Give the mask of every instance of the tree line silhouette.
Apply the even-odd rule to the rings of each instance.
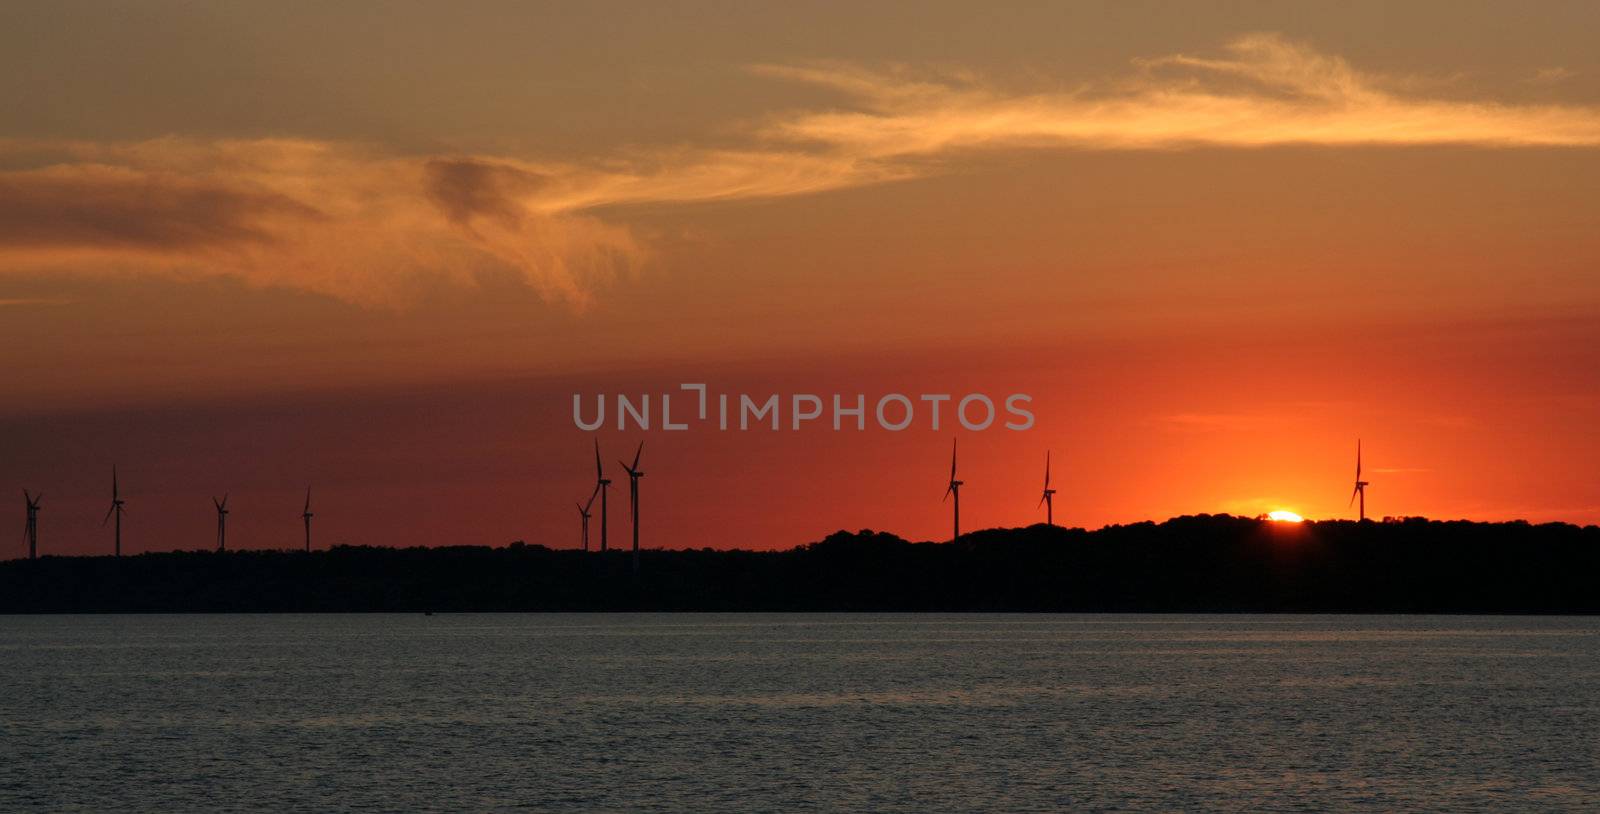
[[[0,612],[793,611],[950,611],[1600,613],[1600,527],[1559,524],[1440,522],[1416,518],[1383,523],[1339,521],[1291,524],[1223,515],[1199,515],[1085,531],[1044,525],[973,532],[947,543],[911,542],[881,531],[837,532],[818,542],[782,551],[704,549],[642,551],[644,569],[636,575],[628,552],[587,553],[532,545],[395,548],[343,546],[314,553],[282,551],[175,552],[122,557],[49,557],[0,563]]]

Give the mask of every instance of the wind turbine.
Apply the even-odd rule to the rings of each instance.
[[[638,480],[646,474],[638,469],[643,443],[641,440],[632,465],[622,464],[629,477],[630,485],[630,515],[632,523],[632,543],[633,571],[637,574],[639,570],[639,513]]]
[[[1044,485],[1040,505],[1046,506],[1047,512],[1047,525],[1053,526],[1053,495],[1057,492],[1050,487],[1050,453],[1047,449],[1046,464],[1044,478]]]
[[[311,510],[311,490],[309,485],[306,492],[306,497],[302,516],[305,529],[305,551],[310,554],[311,548],[311,522],[314,515]]]
[[[606,552],[608,547],[608,491],[612,481],[604,477],[602,468],[600,452],[597,437],[594,442],[597,483],[596,488],[599,492],[602,506],[601,519],[601,529],[600,552]]]
[[[112,502],[107,514],[101,523],[103,527],[114,515],[116,520],[114,541],[115,545],[114,550],[115,556],[120,557],[121,551],[121,524],[122,518],[125,513],[125,501],[119,498],[116,468],[113,464]]]
[[[226,518],[229,512],[226,507],[228,498],[226,492],[220,501],[213,496],[213,500],[218,516],[217,539],[217,550],[220,552],[225,551],[225,534]]]
[[[959,511],[959,489],[964,482],[956,479],[956,439],[952,440],[952,465],[949,482],[943,500],[947,500],[954,496],[953,513],[953,540],[959,538],[960,534]]]
[[[24,490],[25,499],[27,508],[27,517],[25,533],[25,537],[28,543],[28,559],[33,560],[37,558],[37,541],[38,525],[37,516],[42,498],[42,494],[35,496]]]
[[[581,517],[582,523],[582,550],[586,553],[589,549],[589,521],[591,517],[591,509],[594,501],[600,489],[598,484],[586,503],[581,503],[575,504]]]
[[[1364,499],[1365,495],[1365,489],[1368,485],[1367,481],[1362,480],[1361,449],[1361,442],[1358,438],[1358,445],[1356,467],[1356,476],[1354,484],[1354,490],[1351,497],[1351,504],[1355,503],[1359,496],[1360,502],[1359,519],[1365,521]]]

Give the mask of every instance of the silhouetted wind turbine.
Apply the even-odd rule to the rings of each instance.
[[[586,504],[582,503],[575,504],[580,514],[582,521],[582,550],[586,552],[589,550],[589,521],[591,517],[591,511],[592,505],[601,487],[597,485],[591,495]]]
[[[1358,497],[1360,500],[1359,519],[1365,521],[1364,500],[1365,492],[1368,482],[1362,480],[1361,447],[1361,442],[1358,438],[1358,444],[1354,490],[1351,497],[1351,504],[1355,503]]]
[[[226,492],[220,501],[213,497],[213,501],[218,515],[217,540],[217,550],[220,552],[225,551],[225,534],[226,518],[229,512],[226,507],[228,498]]]
[[[101,523],[103,527],[114,515],[116,520],[114,541],[115,545],[114,550],[115,556],[120,557],[121,549],[121,521],[125,511],[125,501],[119,498],[116,468],[113,464],[113,475],[112,502],[107,514]]]
[[[953,513],[953,540],[959,538],[960,534],[959,511],[959,488],[963,485],[963,481],[956,479],[956,439],[952,441],[952,465],[949,482],[943,500],[947,500],[954,496]]]
[[[608,491],[612,481],[604,477],[597,437],[594,441],[597,481],[597,488],[599,492],[602,506],[601,519],[601,529],[600,552],[606,552],[608,547]]]
[[[639,569],[639,514],[638,481],[645,474],[638,469],[642,448],[642,440],[638,448],[632,465],[625,464],[619,460],[629,476],[630,486],[630,515],[632,523],[632,546],[633,570],[636,574]]]
[[[311,490],[309,485],[306,492],[306,497],[302,516],[305,529],[305,550],[308,554],[311,550],[311,522],[314,515],[311,510]]]
[[[42,498],[42,494],[35,496],[24,490],[25,499],[27,508],[27,518],[25,532],[25,538],[28,543],[28,556],[30,560],[36,559],[37,553],[37,547],[38,525],[37,516]]]
[[[1044,505],[1047,510],[1047,525],[1053,525],[1053,495],[1057,492],[1050,487],[1050,453],[1047,449],[1046,464],[1044,478],[1044,485],[1040,505]]]

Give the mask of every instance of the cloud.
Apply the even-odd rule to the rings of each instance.
[[[267,240],[268,236],[262,225],[275,219],[314,219],[318,214],[314,208],[279,194],[230,187],[202,179],[169,177],[118,167],[90,164],[55,167],[0,175],[0,245],[24,248],[67,246],[162,250],[178,247]]]
[[[1246,149],[1282,145],[1470,145],[1487,148],[1600,146],[1600,109],[1582,106],[1431,99],[1407,91],[1427,84],[1360,71],[1341,59],[1270,33],[1239,37],[1214,55],[1177,54],[1137,60],[1130,75],[1046,92],[1002,87],[968,71],[870,67],[840,62],[753,66],[757,75],[829,88],[841,95],[839,107],[781,112],[746,125],[738,147],[648,146],[574,162],[551,162],[525,156],[398,154],[373,145],[290,139],[223,140],[173,137],[133,143],[0,141],[0,210],[0,273],[229,275],[256,285],[294,287],[365,305],[403,307],[418,302],[439,280],[470,286],[486,273],[511,271],[548,299],[583,305],[597,287],[644,263],[649,250],[627,225],[623,207],[788,197],[909,179],[947,171],[971,151],[1029,149],[1096,150]],[[1211,426],[1228,422],[1178,417],[1178,425]]]
[[[1202,146],[1244,148],[1283,145],[1471,145],[1483,147],[1600,146],[1600,108],[1565,105],[1516,105],[1486,101],[1441,100],[1404,95],[1391,88],[1415,83],[1358,71],[1343,60],[1273,34],[1251,34],[1228,43],[1222,56],[1204,57],[1180,54],[1135,61],[1138,72],[1127,78],[1048,93],[1006,91],[963,74],[931,79],[899,70],[875,71],[840,63],[756,66],[760,74],[834,88],[855,100],[856,110],[800,113],[773,121],[766,131],[768,137],[827,145],[877,159],[938,155],[966,149],[1016,147],[1104,150],[1171,149]]]
[[[464,159],[436,159],[425,162],[426,192],[452,222],[468,228],[475,218],[487,216],[512,225],[522,217],[517,198],[542,185],[544,176],[509,165],[468,158]]]
[[[610,278],[638,264],[646,253],[626,228],[569,210],[545,211],[522,196],[527,191],[510,180],[538,178],[535,170],[394,155],[369,146],[296,140],[209,140],[170,138],[126,144],[71,143],[53,146],[45,167],[0,173],[0,272],[37,273],[159,274],[181,276],[228,275],[257,285],[286,287],[324,294],[361,305],[402,308],[415,304],[438,281],[471,286],[483,272],[512,271],[549,299],[583,304],[596,280]],[[40,145],[13,145],[12,153],[39,154]]]
[[[363,305],[404,308],[415,304],[440,280],[468,286],[486,271],[511,270],[548,299],[582,306],[596,286],[642,264],[649,252],[626,225],[594,214],[605,207],[790,196],[909,177],[905,169],[789,150],[660,150],[583,166],[492,156],[405,156],[364,145],[298,140],[213,140],[166,138],[123,144],[71,143],[48,145],[0,142],[0,158],[46,160],[45,166],[0,173],[0,273],[79,273],[86,268],[102,274],[228,275],[258,285],[303,289]]]
[[[1575,77],[1577,73],[1564,67],[1557,66],[1541,69],[1525,81],[1534,84],[1556,84]]]

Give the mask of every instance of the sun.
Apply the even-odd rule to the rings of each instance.
[[[1268,519],[1277,522],[1298,523],[1303,522],[1304,518],[1300,515],[1294,512],[1286,510],[1275,510],[1268,513]]]

